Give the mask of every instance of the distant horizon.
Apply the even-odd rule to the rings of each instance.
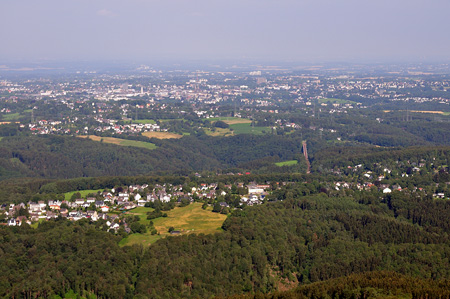
[[[440,59],[374,59],[370,59],[360,60],[356,59],[340,60],[303,60],[285,59],[281,58],[275,59],[223,58],[212,58],[204,59],[188,58],[184,59],[174,58],[136,59],[125,58],[107,59],[29,59],[25,58],[21,59],[0,59],[0,66],[8,64],[82,64],[86,63],[105,64],[157,64],[161,63],[168,64],[189,64],[193,63],[206,64],[231,64],[235,63],[246,64],[259,64],[267,66],[271,64],[281,64],[312,65],[316,64],[321,65],[338,65],[343,64],[354,65],[358,64],[369,65],[390,65],[397,64],[401,65],[410,64],[450,64],[450,58]]]
[[[306,61],[283,60],[231,59],[189,59],[181,60],[177,59],[143,60],[140,61],[131,59],[97,60],[27,60],[0,60],[0,72],[11,70],[21,70],[26,71],[27,68],[36,68],[44,70],[96,68],[108,69],[121,68],[129,69],[144,66],[157,69],[162,68],[181,69],[192,68],[233,69],[255,69],[262,68],[267,69],[279,67],[292,70],[306,68],[316,66],[324,69],[336,67],[345,69],[346,68],[382,68],[397,67],[401,68],[412,67],[424,67],[441,66],[450,70],[450,60],[432,61],[412,61],[407,60],[389,61]]]

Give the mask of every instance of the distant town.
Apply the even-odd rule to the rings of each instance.
[[[135,69],[134,73],[121,75],[99,74],[94,72],[80,73],[58,79],[21,77],[13,79],[0,76],[0,98],[4,104],[0,112],[2,123],[15,122],[20,124],[21,129],[28,130],[34,134],[105,135],[111,136],[140,135],[147,132],[167,132],[181,135],[196,132],[201,128],[211,135],[239,133],[239,128],[228,131],[212,130],[211,123],[221,117],[233,117],[249,120],[253,131],[271,133],[277,130],[298,130],[304,125],[294,121],[286,113],[296,112],[318,118],[328,115],[346,113],[354,109],[364,109],[377,102],[406,103],[412,107],[416,104],[435,104],[448,110],[450,81],[446,76],[411,67],[395,72],[386,70],[381,76],[368,73],[336,75],[334,71],[317,68],[301,71],[279,71],[264,70],[244,72],[240,71],[162,71],[143,65]],[[408,113],[417,113],[413,107]]]

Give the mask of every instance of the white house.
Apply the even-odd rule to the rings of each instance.
[[[264,188],[262,188],[256,185],[248,185],[248,193],[251,194],[260,194],[264,193]]]
[[[75,202],[75,204],[79,206],[79,205],[83,205],[85,202],[85,200],[83,199],[76,199]]]

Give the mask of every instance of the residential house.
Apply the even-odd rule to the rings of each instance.
[[[54,210],[60,210],[60,205],[53,204],[48,206],[51,208],[49,209]]]
[[[75,203],[77,206],[81,206],[84,205],[85,201],[84,199],[75,199]]]
[[[55,212],[49,211],[48,212],[47,210],[46,215],[47,220],[52,219],[54,219],[58,217],[58,216]]]
[[[61,208],[60,211],[60,215],[63,217],[67,217],[68,213],[68,209],[64,208]]]
[[[264,188],[262,188],[256,185],[248,185],[248,193],[251,194],[260,194],[264,193]]]
[[[147,197],[147,201],[154,202],[156,199],[157,201],[157,196],[154,194],[148,194]]]
[[[10,218],[8,221],[8,226],[16,226],[17,224],[16,219],[14,218]]]
[[[30,202],[29,205],[29,211],[32,212],[39,212],[41,211],[41,207],[40,204],[32,202]]]
[[[138,200],[137,201],[137,205],[140,207],[144,207],[147,202],[146,200],[142,199]]]
[[[32,222],[36,222],[39,221],[39,214],[37,213],[30,213],[29,216]]]
[[[40,209],[43,210],[47,209],[46,208],[46,203],[43,201],[38,201],[39,206],[40,204]]]
[[[18,216],[16,219],[17,226],[21,226],[23,223],[27,223],[27,219],[28,220],[26,216]]]
[[[55,201],[49,200],[48,204],[49,206],[54,205],[61,206],[62,202],[57,200]]]

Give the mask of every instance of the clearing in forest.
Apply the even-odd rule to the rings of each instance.
[[[234,117],[217,117],[215,118],[209,118],[210,121],[213,122],[220,120],[224,122],[229,125],[238,124],[242,124],[251,123],[251,121],[250,119]]]
[[[155,228],[158,231],[159,235],[151,235],[150,231],[144,234],[135,233],[130,235],[122,240],[119,244],[123,246],[127,245],[140,244],[147,246],[155,242],[161,238],[171,235],[168,231],[171,226],[182,235],[193,233],[200,233],[209,234],[217,232],[221,230],[221,227],[227,216],[222,214],[212,212],[212,208],[209,207],[205,210],[202,209],[202,203],[193,203],[185,207],[177,207],[169,211],[163,211],[163,213],[167,213],[168,217],[161,217],[152,220]],[[140,223],[145,224],[149,224],[150,220],[146,219],[146,213],[154,209],[148,208],[137,208],[127,212],[127,214],[134,215],[138,215],[141,219]]]
[[[297,165],[298,163],[298,161],[296,160],[291,160],[287,161],[279,162],[275,163],[275,165],[280,167],[284,166],[288,166]]]
[[[273,130],[269,127],[266,127],[252,126],[251,123],[240,123],[236,124],[230,125],[230,129],[233,129],[234,134],[251,134],[258,135],[267,134],[271,132]]]
[[[18,120],[19,116],[20,118],[20,113],[7,113],[9,114],[4,114],[3,113],[2,118],[5,122],[9,122],[13,121]]]
[[[70,200],[73,194],[78,192],[80,193],[82,198],[84,198],[89,194],[95,194],[99,192],[97,191],[103,191],[103,189],[99,189],[95,190],[85,190],[73,191],[64,193],[65,199],[66,200]]]
[[[138,120],[133,120],[133,123],[142,124],[156,124],[156,121],[152,119],[140,119]]]
[[[409,110],[409,112],[414,113],[420,113],[435,114],[450,115],[450,112],[438,111],[420,110]],[[384,110],[383,112],[387,113],[392,112],[396,112],[397,111],[392,110]],[[399,112],[405,112],[408,110],[397,110],[398,113]]]
[[[210,136],[223,136],[221,137],[228,136],[233,136],[233,131],[227,128],[215,128],[215,130],[214,131],[207,129],[205,129],[205,133]]]
[[[167,132],[143,132],[142,135],[149,138],[166,139],[177,139],[183,137],[183,135]]]
[[[149,142],[145,142],[141,141],[124,139],[111,137],[102,137],[94,135],[90,135],[86,136],[80,136],[78,137],[84,138],[88,138],[94,141],[96,141],[114,144],[122,146],[127,146],[144,148],[152,150],[157,148],[158,147],[154,144]]]

